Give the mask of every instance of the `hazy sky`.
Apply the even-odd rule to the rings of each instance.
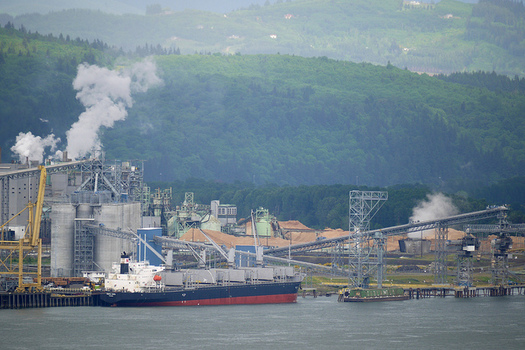
[[[0,0],[0,13],[7,13],[14,16],[26,13],[41,13],[45,14],[51,11],[59,11],[63,9],[79,8],[94,9],[110,13],[126,13],[145,14],[147,5],[157,4],[175,11],[181,11],[185,9],[195,9],[221,13],[227,13],[242,8],[246,8],[253,4],[263,5],[268,2],[272,4],[279,1],[290,1],[288,0],[70,0],[66,1],[62,0],[48,0],[44,1],[40,0]],[[475,3],[479,0],[459,0],[468,3]],[[422,0],[425,2],[431,2],[431,0]],[[434,0],[435,4],[441,0]]]

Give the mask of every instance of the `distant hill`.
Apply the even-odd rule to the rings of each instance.
[[[0,2],[0,13],[5,13],[14,16],[26,14],[43,14],[70,9],[80,9],[99,10],[106,13],[119,14],[130,13],[141,14],[145,14],[145,5],[140,5],[139,1],[135,1],[117,0],[48,0],[44,1],[36,0],[18,0],[14,1],[4,1]]]
[[[492,71],[511,76],[525,76],[525,34],[522,29],[525,25],[525,16],[521,15],[524,4],[510,0],[483,0],[478,4],[470,4],[452,0],[445,0],[435,3],[413,2],[398,0],[295,0],[291,1],[277,1],[271,5],[255,5],[225,14],[193,10],[152,12],[148,15],[112,15],[98,11],[70,10],[46,14],[21,15],[12,19],[16,26],[24,25],[28,29],[45,33],[63,34],[90,40],[98,39],[128,51],[147,44],[180,50],[184,54],[202,53],[247,54],[287,54],[308,57],[326,57],[341,60],[385,65],[389,62],[394,66],[420,72],[445,73],[468,71]],[[5,24],[9,17],[0,17]]]
[[[15,16],[35,13],[46,14],[50,12],[54,12],[71,9],[82,9],[99,10],[106,13],[119,14],[145,14],[148,7],[157,7],[173,11],[182,11],[186,9],[191,9],[222,13],[229,12],[242,8],[247,8],[252,5],[262,5],[266,3],[275,3],[277,0],[168,0],[48,0],[44,1],[38,0],[17,0],[15,1],[6,1],[0,2],[0,13],[6,13]]]

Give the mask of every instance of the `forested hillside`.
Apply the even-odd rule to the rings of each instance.
[[[418,182],[441,188],[471,186],[522,175],[525,168],[524,122],[525,97],[520,87],[524,81],[518,78],[512,80],[518,89],[492,91],[483,87],[452,83],[389,66],[385,67],[319,58],[305,58],[283,55],[224,56],[220,55],[162,55],[155,58],[164,85],[134,96],[135,103],[127,119],[102,132],[102,141],[107,158],[146,159],[146,180],[168,181],[176,179],[199,178],[224,182],[243,181],[260,185],[271,183],[279,185],[328,184],[391,185]],[[118,55],[103,43],[40,35],[8,27],[0,30],[0,99],[1,141],[3,161],[9,160],[9,151],[18,133],[30,131],[43,137],[52,132],[64,141],[64,134],[82,111],[72,87],[76,64],[84,61],[111,66],[115,59],[98,51],[99,46]]]
[[[133,14],[117,15],[90,10],[69,10],[45,14],[29,14],[12,17],[0,15],[0,23],[10,21],[42,33],[66,34],[91,41],[97,39],[122,48],[127,51],[146,44],[179,51],[184,54],[203,53],[244,54],[286,54],[313,57],[325,56],[334,59],[385,65],[389,62],[394,66],[420,72],[447,73],[462,71],[495,71],[500,74],[525,76],[525,53],[523,3],[510,0],[483,0],[478,4],[469,4],[452,0],[443,0],[436,3],[414,2],[398,0],[293,0],[257,5],[224,14],[193,10],[175,11],[160,7],[146,15]]]
[[[489,204],[512,204],[514,222],[523,221],[524,126],[525,80],[483,72],[434,77],[416,74],[390,66],[385,67],[319,58],[304,58],[285,55],[224,56],[220,55],[169,55],[162,49],[155,61],[164,84],[144,94],[138,94],[126,120],[102,131],[102,139],[107,159],[146,159],[146,179],[154,188],[173,186],[178,197],[187,191],[194,191],[199,201],[205,203],[213,199],[238,204],[241,216],[256,206],[266,206],[282,220],[297,219],[312,227],[347,227],[348,190],[374,185],[389,186],[390,199],[376,219],[376,224],[384,227],[406,222],[412,207],[433,190],[460,191],[453,199],[461,211],[478,210]],[[11,160],[10,150],[18,133],[30,131],[43,138],[52,132],[63,140],[58,147],[64,149],[65,132],[84,110],[76,98],[72,84],[79,62],[122,68],[127,64],[120,52],[99,41],[92,42],[61,36],[42,35],[8,25],[0,30],[0,122],[2,161]],[[486,201],[468,200],[467,193]],[[150,47],[136,53],[153,52],[155,48]]]
[[[127,121],[105,132],[103,139],[108,155],[119,157],[139,156],[148,160],[149,179],[194,177],[224,181],[252,181],[256,183],[305,184],[355,183],[373,185],[386,185],[418,182],[436,184],[465,180],[484,182],[521,174],[524,169],[524,125],[525,96],[521,93],[493,92],[487,89],[444,82],[432,77],[419,75],[390,66],[384,67],[330,60],[325,58],[304,58],[282,55],[230,56],[210,55],[176,56],[158,56],[157,63],[163,73],[164,87],[138,97]]]

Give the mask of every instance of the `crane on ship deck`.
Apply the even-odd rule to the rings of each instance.
[[[46,182],[47,172],[45,166],[39,166],[40,176],[37,199],[35,203],[30,202],[19,212],[6,222],[0,226],[0,250],[6,252],[0,256],[0,275],[18,275],[18,286],[15,292],[30,292],[42,290],[41,282],[42,276],[42,240],[40,237],[40,229]],[[18,240],[7,240],[6,236],[8,225],[14,218],[28,210],[28,222],[24,236]],[[24,274],[31,274],[24,271],[24,261],[28,254],[35,251],[37,249],[37,277],[28,282],[24,282]]]

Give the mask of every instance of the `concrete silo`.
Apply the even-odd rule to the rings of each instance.
[[[134,232],[140,227],[141,221],[141,210],[140,203],[136,202],[130,203],[107,203],[94,209],[94,218],[96,223],[104,226],[110,229],[127,231],[131,228]],[[120,261],[120,254],[124,251],[128,253],[136,253],[136,242],[129,239],[119,238],[110,236],[96,235],[94,247],[94,262],[98,268],[107,271],[111,269],[112,263]]]
[[[51,211],[51,275],[57,277],[82,276],[83,271],[110,271],[113,262],[118,262],[123,251],[134,254],[137,244],[127,235],[107,235],[109,230],[135,231],[141,227],[141,205],[136,195],[137,190],[142,188],[143,164],[139,167],[128,162],[113,162],[109,163],[99,159],[92,159],[75,165],[75,169],[67,168],[68,174],[55,174],[51,182],[54,201]],[[98,229],[104,226],[108,231]]]
[[[51,240],[52,244],[51,255],[51,277],[65,277],[72,276],[73,260],[74,225],[76,214],[76,208],[72,205],[68,203],[57,203],[53,205],[51,216]]]

